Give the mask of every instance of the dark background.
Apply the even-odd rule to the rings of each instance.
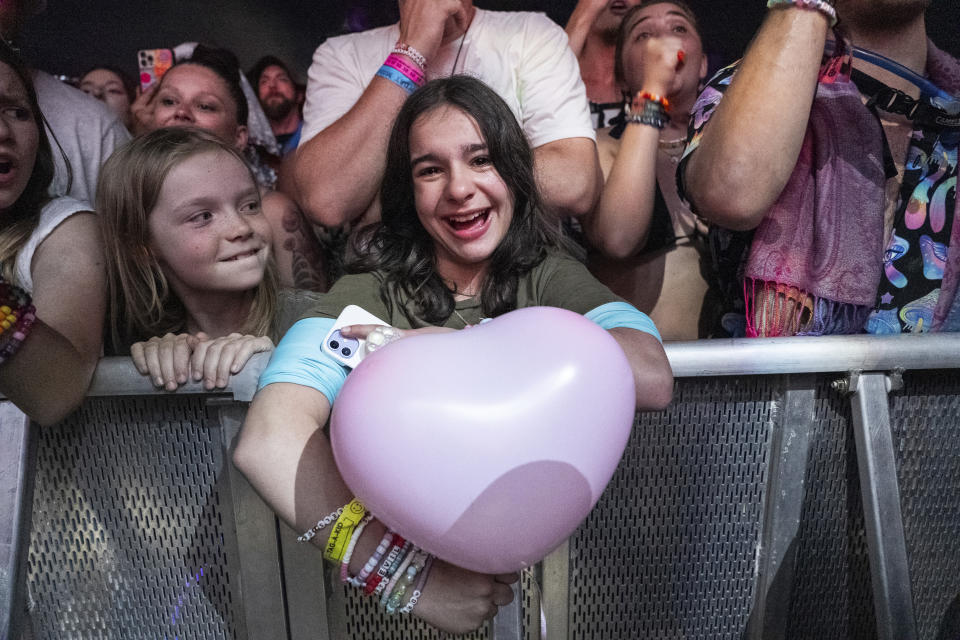
[[[28,21],[22,39],[24,55],[32,65],[55,74],[77,76],[96,64],[113,63],[136,77],[136,51],[145,48],[171,47],[185,41],[201,41],[230,48],[237,54],[245,70],[263,54],[270,53],[286,60],[303,82],[314,48],[327,36],[389,23],[397,19],[395,0],[359,0],[336,2],[325,0],[266,1],[262,0],[149,0],[102,0],[80,3],[49,0],[46,11]],[[739,57],[766,11],[763,0],[688,0],[699,16],[707,48],[715,64],[729,62]],[[956,0],[933,0],[928,16],[928,30],[936,43],[960,58],[960,2]],[[577,0],[476,0],[477,7],[501,10],[524,10],[545,12],[562,26],[575,5]]]

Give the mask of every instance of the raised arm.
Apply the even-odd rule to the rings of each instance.
[[[598,205],[590,215],[584,227],[589,241],[604,254],[615,259],[624,259],[640,251],[646,243],[654,206],[657,183],[656,162],[661,131],[652,125],[632,123],[625,127],[615,159],[608,171]],[[682,47],[680,39],[650,37],[644,44],[644,83],[638,94],[667,95],[680,64],[678,54]]]
[[[293,167],[293,185],[296,197],[308,217],[315,222],[329,226],[340,226],[362,216],[375,202],[384,172],[387,145],[393,122],[407,96],[406,91],[391,81],[375,75],[357,101],[343,116],[302,144],[297,150]],[[458,20],[463,12],[463,3],[459,0],[407,0],[401,3],[400,40],[420,51],[429,62],[441,45],[446,20],[454,15]],[[336,73],[341,63],[321,47],[315,56],[314,65],[323,74]],[[320,85],[317,99],[323,102],[325,86]]]
[[[534,151],[536,179],[547,210],[558,217],[579,217],[588,213],[595,205],[602,187],[602,179],[586,93],[577,60],[570,48],[565,32],[546,17],[538,15],[529,18],[522,46],[523,54],[517,66],[518,85],[517,90],[522,96],[520,122]]]
[[[583,51],[586,41],[591,29],[602,11],[606,7],[608,0],[579,0],[570,16],[565,28],[569,41],[569,45],[574,54],[579,58]]]
[[[82,402],[100,355],[106,300],[106,284],[102,244],[98,225],[93,214],[79,213],[66,218],[39,246],[34,254],[31,272],[38,320],[18,352],[0,367],[0,391],[35,421],[46,426],[58,422]]]
[[[557,140],[534,148],[535,172],[536,178],[546,210],[560,217],[572,216],[577,217],[584,216],[593,209],[602,189],[603,177],[600,168],[596,145],[592,139],[580,137]]]
[[[755,228],[783,190],[797,162],[816,89],[817,78],[828,28],[828,17],[817,11],[791,7],[770,10],[742,62],[730,86],[704,130],[699,145],[689,158],[685,173],[686,193],[696,213],[711,221],[736,231]]]

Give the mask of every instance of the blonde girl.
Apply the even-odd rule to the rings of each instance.
[[[116,152],[102,168],[97,198],[106,249],[111,321],[109,345],[113,353],[130,353],[139,371],[169,391],[190,379],[203,380],[207,389],[226,386],[229,375],[239,371],[252,354],[271,349],[280,329],[278,283],[271,254],[271,229],[262,211],[260,195],[253,175],[237,150],[206,131],[187,128],[164,128],[140,137]]]

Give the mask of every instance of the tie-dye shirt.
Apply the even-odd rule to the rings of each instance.
[[[940,300],[941,286],[947,265],[951,234],[956,245],[957,231],[954,227],[960,131],[947,129],[931,131],[915,125],[902,176],[892,167],[892,179],[901,184],[893,224],[895,228],[882,259],[882,275],[875,309],[869,316],[863,329],[872,333],[926,332],[933,328],[935,311]],[[737,232],[712,225],[710,242],[713,265],[713,285],[720,303],[715,311],[714,336],[745,336],[744,268],[751,250],[755,231]],[[739,62],[719,71],[709,82],[694,106],[690,121],[690,141],[678,168],[678,181],[681,197],[686,198],[682,176],[688,159],[700,144],[704,129],[736,73]],[[957,69],[957,62],[931,45],[932,62]],[[960,313],[951,311],[939,329],[950,331],[960,330]],[[956,288],[954,283],[947,294],[953,298]],[[954,311],[960,304],[959,296],[953,300]]]

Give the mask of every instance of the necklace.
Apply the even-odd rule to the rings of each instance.
[[[453,311],[453,312],[463,323],[465,328],[469,326],[470,326],[470,324],[459,312],[455,307]]]
[[[469,24],[461,37],[461,41],[458,48],[450,73],[452,76],[455,72],[457,64],[464,46],[466,36],[469,31],[470,26],[472,26],[472,19],[470,24]]]
[[[658,145],[659,149],[665,153],[673,164],[678,164],[687,143],[687,136],[671,140],[660,140]]]

